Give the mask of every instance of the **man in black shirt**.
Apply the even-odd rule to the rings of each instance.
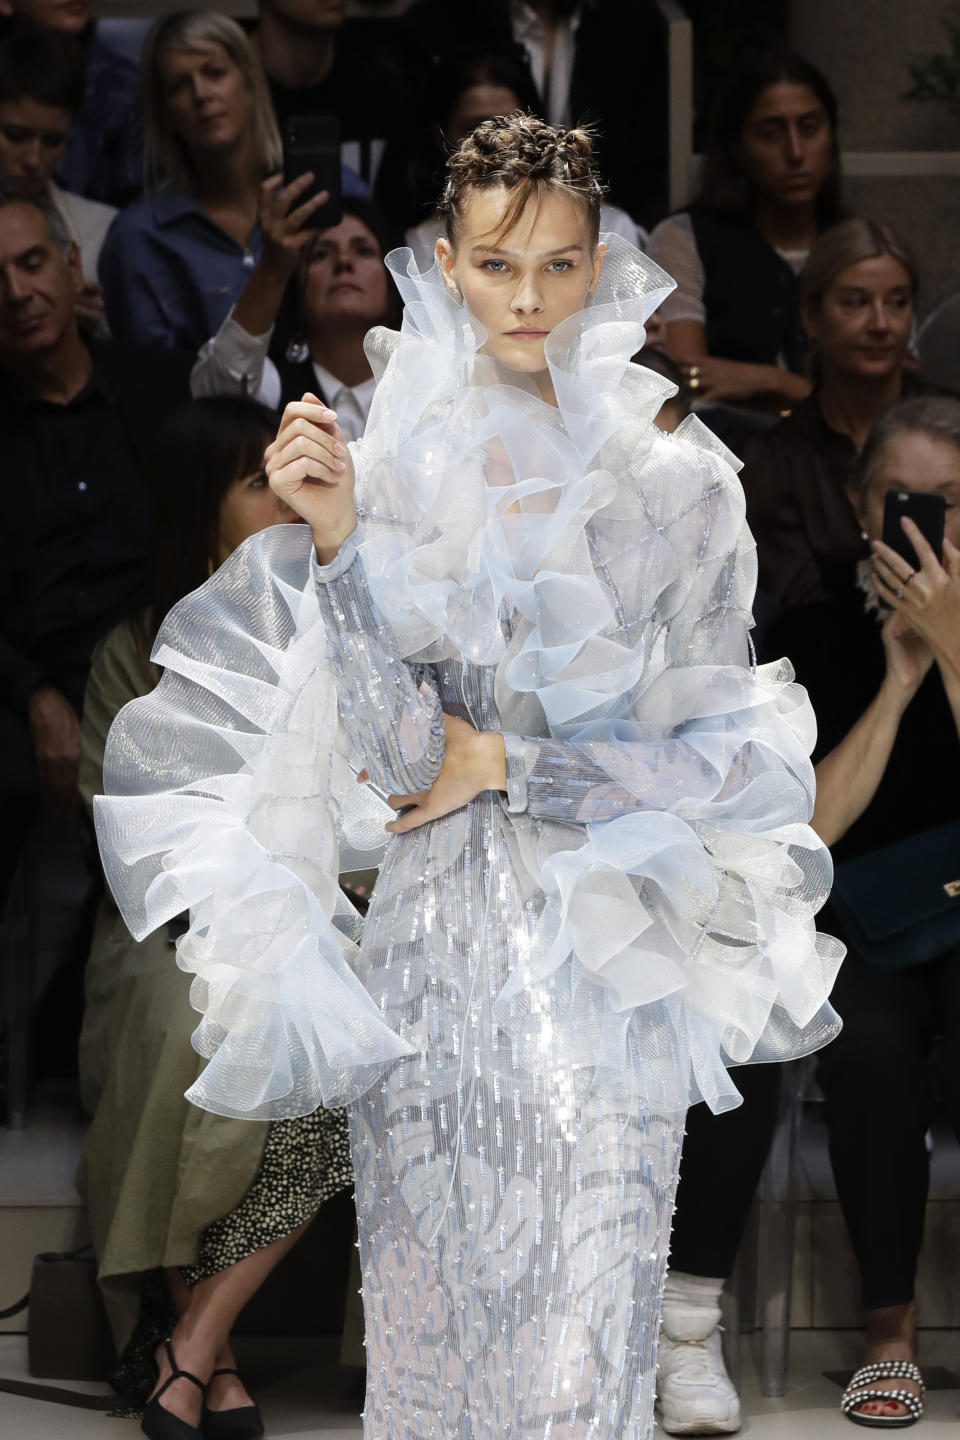
[[[83,283],[78,251],[65,232],[58,213],[45,202],[0,196],[0,427],[7,543],[0,573],[0,825],[0,893],[6,887],[24,829],[30,824],[40,781],[51,796],[67,806],[76,803],[80,711],[91,653],[97,641],[143,600],[150,511],[143,472],[157,426],[167,412],[188,395],[189,357],[86,342],[78,329],[75,305]]]

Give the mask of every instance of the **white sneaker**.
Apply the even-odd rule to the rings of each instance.
[[[658,1356],[657,1411],[662,1428],[670,1435],[732,1434],[742,1428],[739,1397],[726,1371],[722,1354],[720,1329],[716,1326],[706,1337],[679,1340],[667,1335],[665,1326],[661,1331]]]

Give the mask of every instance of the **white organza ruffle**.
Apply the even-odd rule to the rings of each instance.
[[[596,296],[550,334],[546,349],[557,405],[479,352],[485,338],[432,272],[417,274],[407,251],[389,258],[406,305],[401,335],[375,331],[367,344],[379,381],[365,437],[353,448],[363,526],[360,554],[372,598],[408,660],[492,666],[503,731],[606,750],[610,783],[636,796],[633,812],[570,826],[527,815],[505,817],[517,863],[543,900],[533,950],[510,975],[498,1001],[499,1018],[534,1064],[549,1009],[555,1027],[557,980],[566,986],[563,1057],[613,1077],[637,1060],[644,1026],[669,1025],[692,1068],[691,1095],[721,1109],[738,1102],[726,1065],[801,1055],[827,1042],[839,1024],[827,1001],[843,948],[813,927],[832,881],[829,855],[812,831],[814,716],[788,665],[751,669],[748,642],[756,564],[732,457],[695,419],[667,437],[652,422],[673,386],[629,361],[643,343],[643,322],[673,286],[665,274],[612,236]],[[309,531],[290,526],[252,538],[203,588],[176,608],[160,633],[155,659],[167,669],[159,691],[122,712],[110,737],[97,823],[111,887],[136,934],[190,905],[192,922],[178,961],[196,974],[192,1001],[205,1012],[196,1043],[212,1059],[190,1098],[221,1112],[274,1117],[354,1097],[407,1046],[354,976],[338,922],[336,837],[349,771],[337,743],[335,691],[308,571]],[[368,844],[382,820],[366,815],[356,822]],[[416,882],[397,861],[390,888]],[[457,860],[451,823],[442,864]]]

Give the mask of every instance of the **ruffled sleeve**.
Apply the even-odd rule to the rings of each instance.
[[[177,964],[194,974],[190,1002],[203,1013],[192,1043],[209,1062],[187,1097],[197,1105],[229,1115],[266,1120],[345,1103],[362,1092],[385,1065],[410,1049],[388,1025],[350,967],[360,923],[338,888],[340,823],[360,846],[371,844],[390,812],[353,781],[345,736],[338,724],[336,689],[309,567],[312,540],[307,527],[281,526],[251,538],[206,585],[175,607],[160,630],[152,659],[165,670],[157,690],[122,709],[110,732],[104,763],[105,795],[95,799],[95,820],[108,883],[135,939],[189,909],[190,928],[177,945]],[[353,859],[376,864],[376,856],[360,852]]]

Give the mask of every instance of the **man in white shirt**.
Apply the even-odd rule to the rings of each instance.
[[[345,197],[340,224],[319,231],[305,228],[297,199],[303,187],[296,181],[282,190],[269,180],[264,187],[260,215],[264,238],[263,256],[244,292],[218,332],[200,351],[190,382],[193,395],[246,394],[276,409],[307,391],[315,392],[338,413],[338,422],[349,440],[358,439],[364,428],[376,385],[362,344],[370,327],[392,318],[393,291],[383,259],[387,242],[381,217],[370,201]],[[292,280],[296,287],[302,323],[302,339],[280,356],[269,355],[275,324],[285,290]]]

